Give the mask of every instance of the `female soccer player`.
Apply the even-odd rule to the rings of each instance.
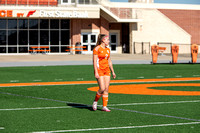
[[[92,106],[94,111],[97,110],[97,103],[100,97],[102,96],[103,102],[103,106],[102,111],[110,112],[111,111],[107,108],[108,98],[108,92],[110,81],[110,70],[111,70],[114,80],[116,77],[113,67],[112,62],[110,58],[110,49],[106,47],[108,46],[110,41],[108,36],[103,34],[101,34],[98,36],[98,40],[96,46],[93,51],[93,62],[95,78],[96,78],[99,86],[99,90],[97,91],[95,99]]]

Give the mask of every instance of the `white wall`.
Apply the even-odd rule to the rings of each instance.
[[[156,9],[142,9],[140,10],[141,14],[140,18],[144,19],[143,20],[142,22],[134,23],[130,25],[132,29],[132,39],[130,39],[134,42],[149,42],[152,44],[150,45],[156,44],[159,42],[173,43],[178,44],[190,44],[191,42],[191,35],[185,31],[180,27]],[[183,53],[184,51],[184,47],[182,51]]]

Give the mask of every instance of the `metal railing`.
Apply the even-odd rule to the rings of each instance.
[[[171,52],[171,47],[174,43],[175,44],[179,46],[179,54],[184,54],[188,55],[186,54],[190,55],[191,53],[191,45],[193,44],[183,44],[179,43],[163,42],[159,42],[156,44],[160,47],[164,47],[167,49],[162,53],[167,54],[171,54],[172,50]],[[151,54],[151,43],[149,42],[133,42],[133,53],[136,54]],[[199,43],[199,47],[200,49],[200,45]],[[200,54],[200,51],[199,52]]]
[[[133,45],[133,50],[134,54],[150,54],[151,52],[151,46],[150,42],[134,42]]]

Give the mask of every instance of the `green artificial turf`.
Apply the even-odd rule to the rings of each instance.
[[[43,66],[37,67],[39,66],[33,67],[1,67],[0,70],[1,73],[0,78],[0,83],[9,83],[18,82],[22,83],[27,82],[43,82],[64,81],[69,81],[86,80],[84,81],[91,80],[95,80],[94,76],[93,67],[92,65],[84,65],[80,66]],[[117,79],[134,79],[143,78],[147,79],[158,78],[166,78],[187,77],[193,77],[200,75],[200,64],[174,64],[176,65],[168,64],[144,65],[137,64],[135,64],[137,65],[114,65],[114,69],[117,76],[116,80]]]
[[[110,93],[108,106],[111,110],[111,112],[102,112],[99,106],[97,111],[92,111],[91,106],[95,96],[96,92],[88,91],[87,88],[98,86],[97,84],[86,84],[84,85],[69,85],[35,86],[13,87],[0,87],[0,132],[5,133],[21,133],[39,131],[48,131],[65,130],[84,129],[109,128],[106,130],[84,131],[84,132],[111,133],[130,133],[134,132],[141,133],[156,133],[160,132],[165,133],[197,133],[200,129],[200,124],[178,125],[176,123],[183,123],[200,122],[200,96],[178,96],[146,95],[116,94]],[[40,82],[71,81],[84,80],[82,81],[95,80],[94,78],[92,66],[48,66],[44,67],[18,67],[0,68],[1,74],[0,83],[10,83],[11,80],[18,80],[18,82]],[[185,64],[178,64],[174,65],[166,64],[158,65],[114,65],[115,71],[118,77],[117,79],[137,79],[143,77],[144,79],[151,78],[158,78],[158,76],[163,76],[163,78],[177,78],[177,76],[186,77],[196,77],[200,74],[198,69],[200,64],[191,65]],[[150,89],[185,91],[199,91],[199,87],[194,87],[190,86],[182,87],[171,86],[169,87],[153,87]],[[200,81],[180,81],[176,83],[200,83]],[[112,127],[127,127],[122,129],[108,129]],[[163,124],[176,124],[169,126],[160,126]],[[102,105],[102,100],[101,98],[97,104]],[[136,103],[132,105],[118,105],[121,104],[129,104],[131,103]],[[20,109],[18,110],[3,110],[5,109]],[[129,129],[126,128],[130,126],[136,126]],[[118,83],[110,85],[123,85]],[[176,101],[184,101],[181,103],[176,103]],[[43,108],[45,107],[56,107],[54,108]],[[39,79],[41,81],[33,81]],[[149,125],[149,127],[144,126]]]

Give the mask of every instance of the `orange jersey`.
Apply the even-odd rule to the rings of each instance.
[[[103,47],[99,45],[100,46],[95,47],[95,49],[93,51],[93,55],[98,55],[97,64],[98,69],[104,69],[109,68],[108,59],[110,56],[110,49],[108,48],[103,48]]]

